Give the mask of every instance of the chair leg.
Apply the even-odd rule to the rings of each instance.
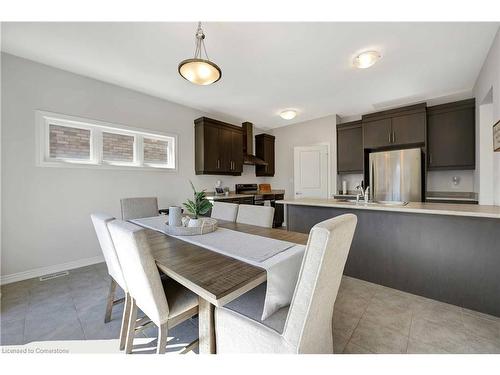
[[[120,345],[119,349],[123,350],[125,349],[127,333],[128,331],[129,320],[131,307],[131,298],[129,293],[126,293],[125,297],[125,301],[123,314],[121,327],[120,334]]]
[[[168,333],[168,327],[167,323],[165,323],[158,327],[158,336],[157,349],[156,353],[159,354],[164,354],[166,350],[167,339]]]
[[[105,316],[104,321],[106,323],[110,322],[111,318],[113,303],[117,284],[115,280],[112,278],[111,279],[108,296],[107,301]]]
[[[126,339],[125,352],[126,354],[130,354],[132,352],[134,336],[135,336],[135,326],[137,315],[137,305],[134,299],[131,296],[130,301],[130,308],[129,319],[128,323]]]

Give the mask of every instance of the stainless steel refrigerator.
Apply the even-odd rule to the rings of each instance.
[[[370,192],[372,200],[377,201],[408,202],[417,201],[421,201],[422,178],[421,171],[421,151],[418,147],[414,149],[408,149],[391,151],[377,152],[370,153],[369,158],[369,180]]]

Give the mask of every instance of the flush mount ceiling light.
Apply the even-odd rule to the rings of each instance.
[[[222,75],[221,69],[214,63],[210,61],[204,43],[205,36],[201,26],[201,22],[199,22],[197,31],[195,35],[196,39],[196,46],[194,58],[183,60],[178,67],[178,71],[181,76],[192,83],[200,85],[209,85],[218,81]],[[202,59],[202,49],[206,58]]]
[[[288,109],[286,110],[285,110],[280,113],[280,117],[286,120],[290,120],[296,117],[297,113],[295,110]]]
[[[353,62],[354,66],[361,69],[365,69],[370,67],[374,65],[381,57],[380,53],[376,51],[367,51],[360,54],[355,57]]]

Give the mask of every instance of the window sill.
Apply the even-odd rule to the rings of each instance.
[[[106,170],[115,170],[138,171],[153,171],[171,173],[176,173],[178,172],[177,168],[158,167],[146,166],[142,166],[103,164],[97,164],[77,162],[67,162],[45,161],[41,161],[36,163],[36,167],[62,168],[73,169],[78,169],[85,168],[83,169]]]

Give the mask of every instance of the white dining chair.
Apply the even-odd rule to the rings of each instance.
[[[109,291],[107,299],[104,322],[107,323],[111,320],[112,308],[116,305],[125,301],[125,298],[115,300],[116,288],[117,284],[124,292],[127,296],[127,288],[119,260],[109,231],[107,225],[116,219],[110,215],[99,213],[91,214],[91,218],[103,254],[110,278],[111,278]],[[124,349],[125,345],[126,329],[129,323],[122,318],[122,326],[120,332],[120,350]]]
[[[222,202],[215,201],[212,206],[211,217],[216,219],[234,222],[236,221],[238,210],[238,204]]]
[[[122,220],[128,220],[149,217],[157,216],[159,213],[158,206],[158,202],[156,197],[139,197],[135,198],[124,198],[120,200],[121,206]]]
[[[318,223],[311,229],[297,283],[290,306],[283,308],[264,321],[255,318],[255,314],[245,313],[245,309],[255,305],[249,299],[259,297],[258,293],[251,291],[224,307],[217,307],[215,311],[215,325],[217,353],[333,353],[333,332],[332,322],[334,305],[357,222],[356,215],[346,214]],[[261,288],[261,300],[265,289]],[[235,311],[231,306],[236,307],[240,311]]]
[[[236,221],[238,223],[254,225],[263,227],[272,228],[274,215],[274,207],[266,206],[252,205],[240,204],[238,210]]]
[[[159,354],[165,353],[168,330],[198,313],[198,296],[172,279],[167,279],[163,284],[149,245],[146,230],[132,223],[116,220],[109,223],[108,227],[115,246],[129,293],[125,303],[129,322],[127,330],[125,350],[127,354],[132,352],[138,308],[158,327],[158,339],[156,351]],[[197,340],[187,346],[192,349]]]

